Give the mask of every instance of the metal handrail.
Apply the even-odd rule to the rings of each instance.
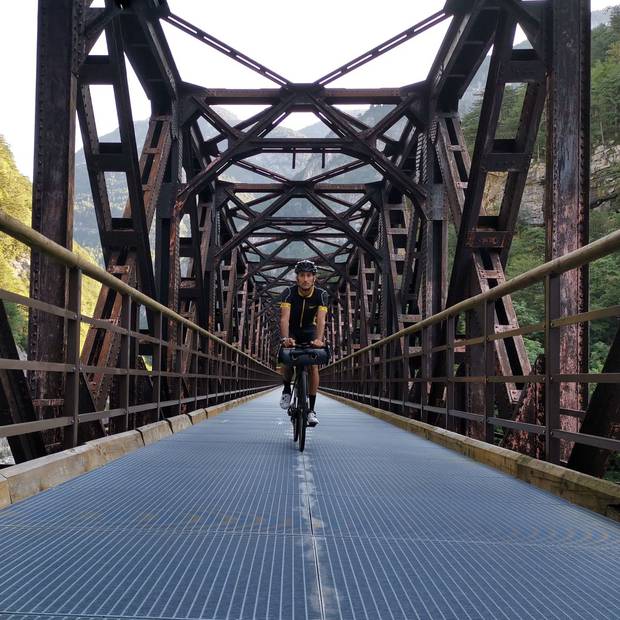
[[[65,248],[9,215],[0,211],[0,231],[5,233],[21,242],[46,254],[68,267],[79,269],[82,273],[121,294],[127,295],[144,306],[190,328],[205,337],[243,356],[270,371],[274,370],[240,349],[221,339],[198,325],[117,278],[105,270]]]
[[[620,229],[604,237],[564,255],[540,265],[493,288],[488,291],[471,297],[445,309],[415,324],[405,328],[335,361],[322,370],[328,369],[402,337],[415,333],[466,311],[471,310],[485,302],[489,302],[523,289],[542,281],[548,276],[561,274],[565,272],[582,266],[620,250]]]
[[[620,229],[598,240],[556,259],[547,262],[487,291],[461,301],[419,322],[338,359],[322,370],[324,389],[348,398],[386,408],[392,412],[429,421],[429,413],[438,424],[442,415],[445,428],[458,431],[460,421],[481,424],[476,429],[489,444],[495,442],[497,427],[544,436],[544,459],[557,463],[561,460],[562,442],[572,442],[604,450],[620,452],[620,439],[572,431],[563,426],[562,416],[586,419],[590,412],[564,406],[560,387],[562,383],[587,384],[620,384],[620,373],[606,367],[602,373],[582,372],[571,367],[562,369],[560,347],[560,328],[620,316],[620,305],[564,316],[557,307],[562,273],[581,267],[620,250]],[[498,376],[493,351],[499,341],[512,336],[544,332],[544,374],[510,374],[500,371]],[[545,309],[543,321],[515,329],[497,329],[494,306],[499,298],[544,282]],[[532,383],[544,385],[544,423],[536,417],[536,423],[513,419],[516,410],[496,415],[495,385],[509,384],[520,390]],[[472,346],[479,347],[479,364],[476,370],[463,376],[455,376],[456,352]],[[476,310],[480,312],[479,321],[482,334],[457,337],[456,323],[460,315]],[[457,402],[455,388],[459,384],[477,385],[477,399],[471,411],[463,411]],[[411,334],[421,335],[421,346],[399,346],[399,341],[407,345]],[[440,325],[443,335],[434,343],[432,333]],[[368,355],[372,350],[378,350],[380,355]]]

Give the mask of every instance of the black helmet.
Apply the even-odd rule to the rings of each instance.
[[[317,268],[313,261],[305,259],[298,262],[295,266],[295,273],[297,274],[303,272],[307,272],[315,274],[317,273]]]

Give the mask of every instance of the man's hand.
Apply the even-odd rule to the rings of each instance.
[[[289,337],[287,338],[283,338],[282,341],[283,346],[287,348],[294,347],[295,345],[296,344],[294,339]]]
[[[315,347],[318,348],[323,348],[325,345],[323,340],[321,339],[313,339],[310,344]]]

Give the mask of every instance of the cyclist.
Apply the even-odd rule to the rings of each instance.
[[[283,347],[291,347],[301,344],[309,344],[317,348],[324,347],[324,334],[328,301],[328,295],[326,291],[315,286],[317,269],[316,265],[310,260],[301,260],[295,265],[296,285],[288,287],[282,292],[280,300],[280,330]],[[314,427],[319,423],[314,409],[319,381],[318,366],[314,365],[309,368],[309,397],[310,411],[308,415],[308,425]],[[283,381],[284,387],[279,406],[287,410],[291,401],[291,382],[294,369],[290,366],[284,366]]]

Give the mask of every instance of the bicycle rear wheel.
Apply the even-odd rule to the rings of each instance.
[[[299,444],[299,451],[303,453],[305,446],[306,431],[307,423],[307,411],[299,410],[298,422]]]

